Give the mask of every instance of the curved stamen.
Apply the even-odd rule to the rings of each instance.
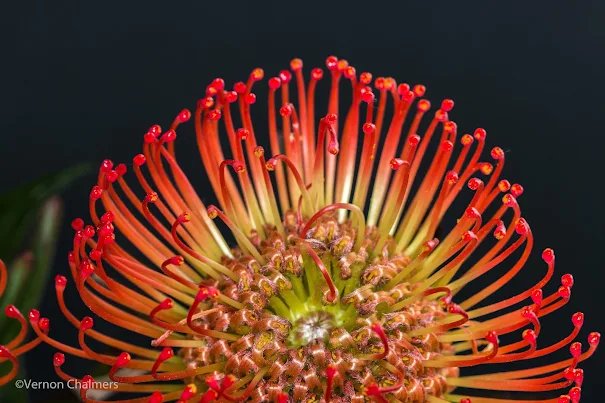
[[[384,359],[389,353],[389,348],[388,339],[380,323],[376,322],[369,328],[378,335],[383,345],[383,352],[375,354],[363,354],[356,357],[361,360],[367,360],[376,361]]]
[[[320,257],[316,253],[308,243],[304,242],[302,244],[309,255],[313,260],[322,274],[329,288],[329,292],[325,297],[326,302],[332,304],[336,302],[338,297],[338,291],[335,286],[329,273]]]
[[[278,161],[283,161],[290,170],[293,175],[304,200],[306,213],[310,215],[313,210],[313,206],[305,184],[302,177],[298,171],[295,164],[285,155],[281,154],[278,154],[269,159],[266,163],[266,168],[270,171],[274,171],[276,167]]]
[[[325,399],[326,403],[330,403],[332,391],[332,386],[334,377],[337,372],[337,367],[331,364],[327,367],[326,371],[327,377],[327,381],[325,395]]]
[[[300,235],[303,239],[306,238],[312,226],[321,216],[334,210],[343,209],[351,211],[356,217],[358,221],[358,227],[355,247],[358,251],[365,237],[366,231],[365,217],[361,209],[355,205],[347,203],[335,203],[326,206],[321,209],[310,218],[300,232]]]
[[[265,259],[261,256],[257,249],[237,226],[219,209],[215,206],[209,205],[207,209],[208,216],[212,219],[219,217],[229,228],[237,239],[248,252],[260,263],[265,263]]]
[[[172,237],[181,249],[182,249],[188,254],[205,264],[225,275],[235,281],[237,280],[237,276],[232,271],[220,264],[198,253],[185,244],[179,237],[177,233],[177,230],[179,226],[190,221],[190,217],[188,213],[182,213],[173,224],[171,231]],[[214,279],[215,275],[210,274]]]
[[[177,281],[182,284],[192,289],[197,289],[197,285],[191,281],[184,278],[168,269],[167,266],[172,265],[179,267],[183,264],[184,260],[183,256],[174,256],[164,261],[161,265],[161,269],[163,273]]]

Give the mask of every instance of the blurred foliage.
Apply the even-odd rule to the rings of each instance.
[[[8,318],[2,313],[8,304],[14,304],[25,316],[30,309],[38,306],[42,298],[51,273],[62,217],[62,203],[57,195],[78,178],[90,171],[89,166],[83,165],[53,174],[49,174],[35,181],[0,195],[0,258],[6,263],[8,274],[8,281],[5,291],[0,297],[0,307],[3,311],[0,315],[0,344],[8,342],[19,332],[20,324],[16,320]],[[0,390],[0,402],[26,402],[28,399],[26,390],[14,388],[10,383]],[[22,359],[20,362],[20,370],[17,378],[27,378]],[[0,368],[0,374],[8,373],[10,363],[4,363]]]

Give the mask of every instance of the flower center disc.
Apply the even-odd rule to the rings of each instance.
[[[336,319],[333,314],[325,311],[316,311],[308,313],[306,316],[300,318],[296,321],[290,334],[289,342],[292,347],[296,347],[308,344],[314,340],[319,339],[326,341],[329,337],[331,331],[336,325]]]

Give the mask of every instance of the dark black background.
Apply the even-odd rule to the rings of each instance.
[[[479,126],[488,129],[488,146],[500,145],[507,151],[505,177],[525,185],[521,205],[536,237],[536,257],[545,246],[553,247],[557,253],[557,275],[570,271],[577,278],[571,302],[545,332],[558,337],[569,331],[569,314],[581,309],[587,316],[582,342],[590,330],[603,330],[602,310],[604,225],[603,202],[603,84],[605,36],[605,2],[574,2],[564,6],[548,2],[457,2],[276,2],[270,6],[256,2],[179,2],[149,1],[136,4],[75,1],[50,2],[32,1],[2,9],[3,25],[8,28],[1,51],[0,192],[47,172],[85,161],[99,162],[106,157],[118,162],[129,161],[139,151],[143,132],[153,123],[167,125],[182,107],[193,108],[212,77],[223,76],[229,83],[246,78],[253,67],[263,67],[268,77],[277,74],[294,57],[304,58],[307,68],[321,66],[330,53],[348,59],[358,70],[392,76],[402,82],[426,84],[428,98],[436,102],[448,96],[457,101],[452,116],[463,132]],[[601,354],[582,365],[586,372],[582,402],[600,402]],[[69,218],[87,214],[88,191],[94,179],[91,175],[64,195]],[[34,380],[53,379],[52,349],[45,348],[26,360]],[[66,273],[65,256],[71,234],[66,220],[55,271]],[[55,334],[69,334],[62,339],[77,345],[75,330],[56,319]],[[59,318],[52,287],[43,306],[44,315]],[[185,163],[189,170],[201,170],[198,160]],[[36,391],[35,401],[44,401],[47,395]],[[543,270],[538,257],[533,261],[538,271]]]

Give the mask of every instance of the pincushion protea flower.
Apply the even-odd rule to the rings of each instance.
[[[126,401],[363,402],[368,401],[422,403],[579,402],[583,373],[577,365],[594,353],[601,335],[590,333],[587,349],[575,340],[584,321],[582,312],[572,315],[571,334],[555,344],[538,347],[542,318],[568,303],[574,278],[566,273],[557,292],[542,294],[554,273],[555,255],[551,249],[544,250],[545,273],[541,281],[491,304],[485,299],[505,286],[522,270],[534,244],[533,235],[516,202],[524,189],[501,178],[505,152],[497,147],[482,161],[486,132],[482,128],[458,138],[457,126],[448,116],[455,103],[446,99],[431,117],[425,118],[431,106],[421,85],[396,84],[393,78],[372,78],[371,73],[358,73],[344,60],[328,57],[327,66],[331,80],[327,114],[321,115],[315,109],[316,87],[324,72],[314,68],[306,86],[300,59],[292,60],[291,68],[268,80],[269,154],[259,143],[267,139],[254,130],[250,111],[257,100],[252,88],[264,77],[263,69],[254,69],[246,83],[238,82],[228,91],[222,78],[212,81],[193,115],[199,153],[220,207],[205,204],[177,162],[175,144],[177,130],[193,116],[183,109],[167,131],[154,124],[144,136],[143,153],[133,157],[134,177],[146,195],[139,194],[126,182],[127,165],[104,161],[90,196],[91,225],[75,218],[72,225],[76,232],[68,266],[82,301],[102,320],[151,339],[150,346],[134,345],[94,330],[92,317],[76,318],[65,304],[66,277],[56,277],[57,298],[63,314],[78,330],[78,348],[54,340],[35,311],[29,318],[39,338],[60,350],[54,357],[56,371],[62,379],[74,379],[61,369],[66,353],[110,365],[110,378],[118,383],[118,391],[145,394]],[[468,298],[459,298],[461,289],[487,273],[499,275],[495,281]],[[344,77],[352,84],[352,102],[344,115],[339,115],[339,86]],[[529,361],[569,347],[572,357],[539,367]],[[485,398],[486,391],[531,392],[532,398]],[[88,345],[89,338],[123,352],[112,355],[99,354]],[[238,246],[230,249],[217,224],[233,236]],[[529,365],[514,371],[496,366],[514,361]],[[483,375],[463,376],[466,367],[481,366]],[[457,219],[446,232],[443,220],[446,215]],[[125,374],[125,368],[140,370],[139,375]],[[91,401],[85,388],[80,392],[84,401]],[[291,95],[292,78],[297,92]]]

